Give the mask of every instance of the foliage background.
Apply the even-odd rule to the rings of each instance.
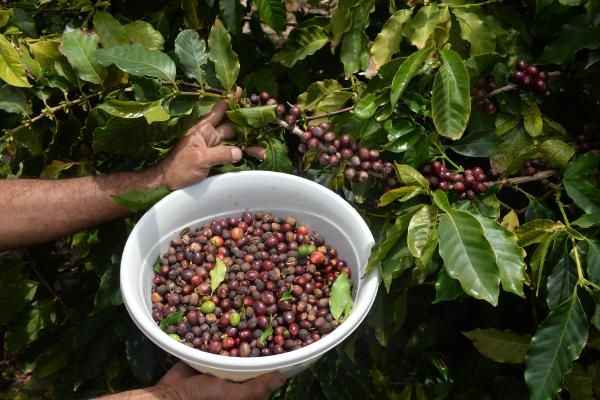
[[[299,140],[277,125],[272,106],[261,109],[237,108],[229,117],[237,123],[239,145],[263,144],[270,150],[264,163],[248,162],[222,171],[255,168],[279,170],[309,176],[341,193],[367,217],[379,241],[369,267],[381,269],[385,283],[370,317],[353,337],[274,396],[284,399],[390,398],[395,399],[600,399],[600,273],[598,148],[576,153],[578,137],[586,132],[588,142],[598,144],[600,41],[600,3],[596,0],[485,1],[480,3],[458,0],[443,2],[359,0],[322,1],[234,0],[22,0],[4,2],[0,14],[0,153],[0,173],[4,178],[39,177],[50,179],[141,169],[158,161],[189,125],[237,82],[248,93],[266,90],[283,101],[296,102],[314,116],[352,106],[354,111],[324,117],[365,145],[383,150],[385,160],[397,161],[400,188],[378,201],[384,187],[374,178],[363,186],[344,181],[339,169],[319,167],[294,151]],[[119,258],[128,233],[137,218],[133,216],[41,246],[0,253],[0,318],[1,358],[0,399],[61,399],[82,398],[153,384],[172,362],[136,330],[123,308],[118,286]],[[442,159],[455,169],[477,166],[494,169],[501,179],[519,174],[525,160],[539,158],[556,173],[545,179],[517,180],[470,203],[432,191],[416,170],[432,159]],[[555,74],[549,97],[511,89],[509,75],[517,58],[524,58]],[[492,115],[482,112],[470,94],[479,78],[491,76],[505,89],[492,97],[499,111]],[[444,243],[468,249],[452,256]],[[148,206],[144,198],[131,206]]]

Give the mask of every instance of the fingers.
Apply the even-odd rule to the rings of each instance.
[[[242,156],[242,151],[238,147],[232,146],[219,145],[215,147],[211,147],[206,150],[205,160],[209,167],[220,165],[236,163],[241,160]]]
[[[159,384],[173,384],[182,379],[186,379],[187,378],[199,374],[195,370],[182,362],[179,362],[174,366],[160,379]]]
[[[199,130],[195,130],[192,134],[200,134],[204,139],[208,147],[212,147],[217,145],[221,143],[224,139],[230,139],[236,136],[232,125],[228,123],[225,123],[220,125],[216,128],[211,125],[204,125],[200,126]]]
[[[224,123],[220,125],[216,128],[216,129],[219,134],[221,141],[224,140],[232,139],[235,137],[235,133],[233,125],[229,123]]]
[[[266,159],[266,151],[267,150],[262,147],[258,146],[250,146],[252,147],[248,147],[245,149],[245,153],[250,156],[263,161]]]
[[[221,100],[213,106],[211,110],[200,122],[201,125],[209,125],[216,126],[220,123],[224,116],[227,109],[227,103],[225,100]]]

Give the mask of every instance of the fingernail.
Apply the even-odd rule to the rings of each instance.
[[[241,160],[242,156],[242,152],[240,148],[236,147],[232,147],[231,150],[231,154],[233,163],[236,163]]]

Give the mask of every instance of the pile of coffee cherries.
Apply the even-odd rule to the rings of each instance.
[[[239,216],[215,220],[197,229],[184,231],[171,243],[166,253],[161,256],[155,270],[151,296],[153,317],[169,334],[176,335],[182,343],[200,350],[228,356],[252,357],[279,354],[309,345],[335,329],[339,322],[333,318],[329,306],[330,288],[341,272],[351,276],[351,270],[333,247],[327,245],[319,233],[299,223],[292,217],[281,218],[262,212],[253,213],[246,212]],[[213,269],[222,267],[226,267],[221,283]],[[173,322],[173,316],[181,315],[180,319]],[[213,292],[210,286],[218,284]]]
[[[460,199],[474,199],[477,193],[485,193],[488,189],[488,178],[481,167],[477,167],[470,169],[465,169],[463,173],[449,171],[441,161],[437,160],[422,167],[422,172],[429,182],[432,189],[440,189],[444,191],[453,191],[457,193]]]
[[[392,163],[381,160],[379,151],[363,147],[359,147],[351,136],[347,134],[343,134],[339,136],[331,130],[330,124],[326,123],[319,124],[321,125],[311,127],[304,132],[301,138],[301,142],[298,148],[300,153],[304,153],[312,151],[317,152],[319,163],[324,166],[336,166],[343,162],[346,167],[344,173],[345,178],[351,181],[365,182],[372,176],[386,179],[387,186],[392,186],[397,183],[393,177],[394,173],[394,169]]]
[[[476,101],[476,103],[481,110],[490,114],[496,114],[497,108],[493,101],[488,97],[489,93],[497,88],[497,86],[492,76],[485,78],[481,78],[477,83],[472,93],[473,96]]]
[[[549,95],[550,93],[547,88],[547,76],[546,72],[539,70],[539,68],[533,65],[529,65],[525,60],[518,60],[515,66],[515,69],[511,79],[523,89],[531,90],[540,94]]]

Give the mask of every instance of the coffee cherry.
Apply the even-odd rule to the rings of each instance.
[[[361,163],[361,161],[359,157],[355,155],[350,158],[350,164],[354,167],[359,167]]]
[[[330,157],[328,154],[322,153],[319,157],[319,163],[324,166],[328,165],[330,161]]]
[[[270,94],[267,92],[266,91],[262,91],[259,96],[261,101],[264,102],[268,101],[270,98]]]
[[[278,104],[276,108],[276,115],[277,113],[278,117],[282,117],[285,113],[286,112],[286,108],[285,105],[281,104]]]
[[[256,94],[252,94],[250,97],[250,99],[251,103],[255,105],[259,104],[260,100],[260,96]]]
[[[321,138],[323,135],[323,130],[319,127],[311,127],[311,129],[310,130],[312,135],[317,138]]]
[[[352,180],[355,178],[356,174],[356,170],[353,168],[350,167],[346,169],[344,173],[347,180]]]
[[[370,153],[369,149],[365,148],[360,148],[358,151],[358,157],[363,161],[368,161],[370,158]]]
[[[537,76],[535,75],[538,75],[538,70],[535,66],[531,65],[526,69],[528,75],[532,77],[532,78]]]
[[[285,121],[288,125],[292,126],[296,124],[297,118],[293,115],[292,114],[289,114],[285,117]]]
[[[362,183],[366,182],[368,180],[369,176],[367,172],[365,171],[360,171],[358,174],[358,181]]]
[[[439,188],[444,191],[448,191],[449,189],[449,183],[446,181],[441,181],[439,184]]]
[[[521,59],[522,60],[518,60],[516,64],[517,68],[522,71],[526,69],[528,66],[528,65],[526,61]]]
[[[300,117],[301,113],[301,111],[299,107],[298,106],[294,106],[290,108],[289,114],[293,116],[297,119]]]
[[[539,79],[535,81],[534,87],[536,91],[543,94],[546,90],[546,84],[543,79]]]
[[[323,140],[328,143],[330,143],[334,141],[336,136],[334,132],[328,132],[323,135]]]
[[[490,102],[489,102],[486,107],[486,112],[489,114],[495,114],[497,110],[497,109],[494,103]]]
[[[457,182],[453,184],[453,189],[457,192],[461,193],[465,190],[465,186],[463,182]]]

